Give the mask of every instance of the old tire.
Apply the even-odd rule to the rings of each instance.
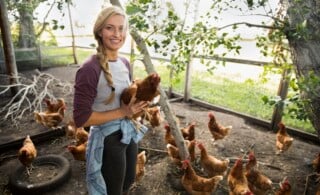
[[[25,167],[21,164],[14,170],[10,176],[9,180],[9,184],[12,194],[41,194],[55,189],[64,183],[70,178],[71,174],[71,167],[69,161],[64,157],[60,155],[55,155],[51,154],[45,156],[37,157],[33,163],[33,166],[43,166],[47,165],[54,166],[58,170],[59,170],[57,174],[51,179],[47,181],[39,182],[40,183],[31,184],[22,179],[22,174],[25,174]]]

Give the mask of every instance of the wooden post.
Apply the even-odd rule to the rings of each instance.
[[[191,95],[190,91],[192,83],[191,78],[192,67],[192,63],[193,59],[192,54],[189,55],[191,55],[188,61],[190,62],[187,65],[186,69],[185,82],[184,97],[184,101],[187,102],[188,102],[190,98],[190,93]]]
[[[15,84],[19,82],[18,79],[18,74],[15,56],[13,45],[11,38],[11,33],[8,18],[7,10],[5,0],[0,0],[0,23],[3,46],[5,57],[5,61],[7,72],[7,73],[10,77],[10,84]],[[11,90],[12,95],[14,95],[18,92],[18,88],[16,87],[12,87]]]
[[[280,103],[275,105],[271,121],[270,128],[271,130],[276,131],[277,131],[278,127],[278,123],[282,120],[282,116],[284,107],[284,103],[283,103],[286,98],[288,93],[288,89],[289,83],[287,77],[288,73],[289,75],[289,69],[288,71],[287,69],[283,71],[281,80],[280,81],[277,94],[281,99]]]
[[[40,42],[37,47],[38,57],[40,68],[41,71],[43,67],[41,66],[43,66],[42,59],[41,46]]]
[[[73,28],[73,24],[71,14],[70,6],[70,2],[69,0],[67,1],[68,5],[68,10],[69,18],[70,26],[72,37],[72,48],[73,54],[74,64],[78,64],[76,53],[75,40],[75,38]]]

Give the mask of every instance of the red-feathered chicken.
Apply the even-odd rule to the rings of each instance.
[[[279,187],[278,191],[276,191],[275,195],[291,195],[292,193],[292,191],[291,184],[290,184],[288,179],[286,178],[285,177],[281,183],[280,181],[280,189]]]
[[[28,134],[23,142],[23,146],[19,149],[18,154],[18,158],[21,163],[26,167],[27,173],[29,176],[32,168],[32,163],[37,156],[37,150],[29,135]]]
[[[181,159],[179,154],[179,150],[178,147],[175,146],[169,143],[168,143],[166,147],[167,148],[167,152],[169,157],[173,163],[179,166],[181,165]]]
[[[215,117],[213,113],[211,112],[210,111],[208,115],[209,117],[208,127],[212,135],[214,140],[216,140],[223,139],[227,134],[228,136],[229,132],[232,128],[232,126],[224,126],[220,124],[217,122]]]
[[[287,133],[285,125],[281,122],[278,125],[279,129],[276,135],[276,148],[278,149],[278,153],[285,151],[289,149],[293,142],[293,138]]]
[[[173,145],[168,143],[167,146],[167,151],[169,156],[173,163],[174,163],[179,166],[181,166],[181,160],[178,147],[177,147]],[[196,158],[195,153],[195,148],[196,142],[195,140],[189,141],[190,140],[185,140],[190,157],[190,161],[193,162],[195,159]]]
[[[190,157],[190,161],[193,162],[196,158],[196,156],[195,147],[197,143],[195,139],[194,139],[190,141],[189,140],[188,149]]]
[[[57,126],[63,121],[64,117],[65,109],[67,107],[63,106],[59,108],[58,112],[51,113],[43,112],[34,112],[34,117],[37,123],[41,124],[49,128],[55,129],[59,127]]]
[[[194,122],[193,122],[187,126],[183,128],[181,128],[181,131],[184,138],[185,139],[190,141],[195,139],[195,127],[196,123]]]
[[[88,133],[83,127],[79,128],[76,128],[75,138],[76,140],[76,144],[79,145],[84,143],[87,142],[89,134]]]
[[[173,135],[171,133],[171,129],[169,125],[167,124],[165,124],[164,127],[166,131],[165,133],[164,140],[165,138],[165,143],[168,144],[168,143],[172,145],[176,146],[175,139]]]
[[[249,152],[248,161],[246,165],[246,176],[249,183],[249,187],[252,192],[257,195],[261,194],[261,195],[265,194],[270,190],[272,189],[272,181],[266,176],[258,170],[257,165],[257,161],[253,151]]]
[[[123,91],[121,95],[121,99],[125,104],[129,103],[133,95],[135,95],[136,99],[136,101],[152,101],[155,97],[159,95],[158,87],[160,82],[160,78],[158,74],[157,73],[153,73],[142,79],[133,81],[132,85],[127,88]]]
[[[144,120],[149,121],[150,125],[154,128],[155,127],[160,126],[161,121],[160,108],[159,106],[155,106],[153,107],[149,107],[144,110],[146,111],[142,113],[141,117],[142,123],[143,121]]]
[[[76,128],[75,124],[73,120],[68,120],[70,121],[66,124],[65,129],[66,137],[69,139],[75,139],[76,129]]]
[[[63,98],[59,98],[56,100],[44,99],[45,102],[47,106],[47,109],[44,111],[48,113],[53,113],[58,112],[59,108],[63,107],[67,107],[66,106],[65,102]]]
[[[312,164],[312,165],[314,169],[317,173],[320,173],[320,153],[318,153],[318,155],[313,159]]]
[[[229,194],[232,195],[250,195],[254,194],[250,191],[248,184],[248,182],[243,169],[243,165],[242,158],[239,158],[235,163],[231,169],[228,175],[227,180],[229,187]]]
[[[74,159],[77,160],[82,161],[86,161],[86,152],[87,142],[81,144],[76,146],[77,145],[69,145],[68,148],[69,152],[72,154]]]
[[[213,156],[208,154],[206,149],[202,143],[198,143],[198,145],[197,145],[200,150],[200,163],[208,175],[210,177],[218,175],[225,175],[227,172],[228,167],[229,163],[229,159],[221,160]]]
[[[140,151],[142,152],[138,153],[137,157],[136,168],[136,172],[135,181],[138,182],[141,180],[144,175],[145,171],[145,165],[147,158],[146,160],[146,155],[145,151]]]
[[[201,194],[204,195],[210,195],[214,192],[216,191],[217,186],[219,183],[223,178],[224,177],[220,175],[209,178],[205,178],[198,175],[196,173],[192,167],[189,160],[186,160],[182,161],[182,169],[184,170],[184,174],[181,179],[181,182],[186,191],[190,194],[195,195]]]

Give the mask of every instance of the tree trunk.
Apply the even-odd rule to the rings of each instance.
[[[16,63],[14,50],[11,38],[10,26],[9,23],[7,10],[6,3],[5,1],[1,0],[0,5],[0,22],[1,34],[3,45],[4,55],[7,74],[9,77],[9,81],[11,85],[13,85],[19,83],[18,74]],[[11,90],[12,96],[16,95],[20,88],[16,87],[12,87]]]
[[[320,49],[320,5],[319,0],[312,0],[300,1],[288,0],[283,3],[286,3],[288,8],[287,10],[287,14],[289,21],[290,29],[298,30],[297,27],[298,25],[305,24],[305,32],[306,37],[302,37],[294,35],[290,31],[286,34],[288,39],[293,58],[293,63],[296,67],[295,71],[298,79],[301,78],[309,78],[311,71],[316,76],[320,78],[320,57],[319,53]],[[320,138],[320,87],[319,85],[310,90],[301,89],[301,97],[310,101],[310,103],[306,104],[306,111],[313,126],[318,133],[318,137]]]
[[[25,1],[19,5],[18,6],[18,10],[20,18],[20,27],[19,34],[18,47],[21,48],[31,48],[36,46],[36,38],[33,21],[33,14],[34,8],[32,4],[32,1]]]
[[[171,129],[171,131],[175,139],[176,144],[179,149],[179,152],[181,159],[188,159],[189,157],[189,153],[185,142],[181,132],[180,129],[179,125],[176,120],[176,118],[168,101],[168,99],[164,90],[163,90],[160,85],[159,89],[160,93],[160,105],[165,115],[165,117]],[[143,55],[143,59],[142,60],[145,66],[146,70],[148,74],[155,72],[155,70],[151,60],[151,58],[147,49],[146,42],[145,44],[144,40],[136,31],[132,30],[130,33],[132,38],[134,39],[139,49],[141,54]],[[122,8],[121,3],[117,0],[112,0],[111,3],[118,6]]]

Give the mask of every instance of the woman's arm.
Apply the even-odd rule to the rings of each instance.
[[[83,124],[84,127],[92,125],[98,125],[114,120],[126,117],[130,117],[135,114],[141,111],[142,111],[142,109],[148,106],[148,102],[144,101],[141,101],[137,103],[132,103],[135,101],[135,97],[134,96],[128,105],[122,104],[120,108],[113,110],[101,112],[97,112],[93,111],[87,121]]]

